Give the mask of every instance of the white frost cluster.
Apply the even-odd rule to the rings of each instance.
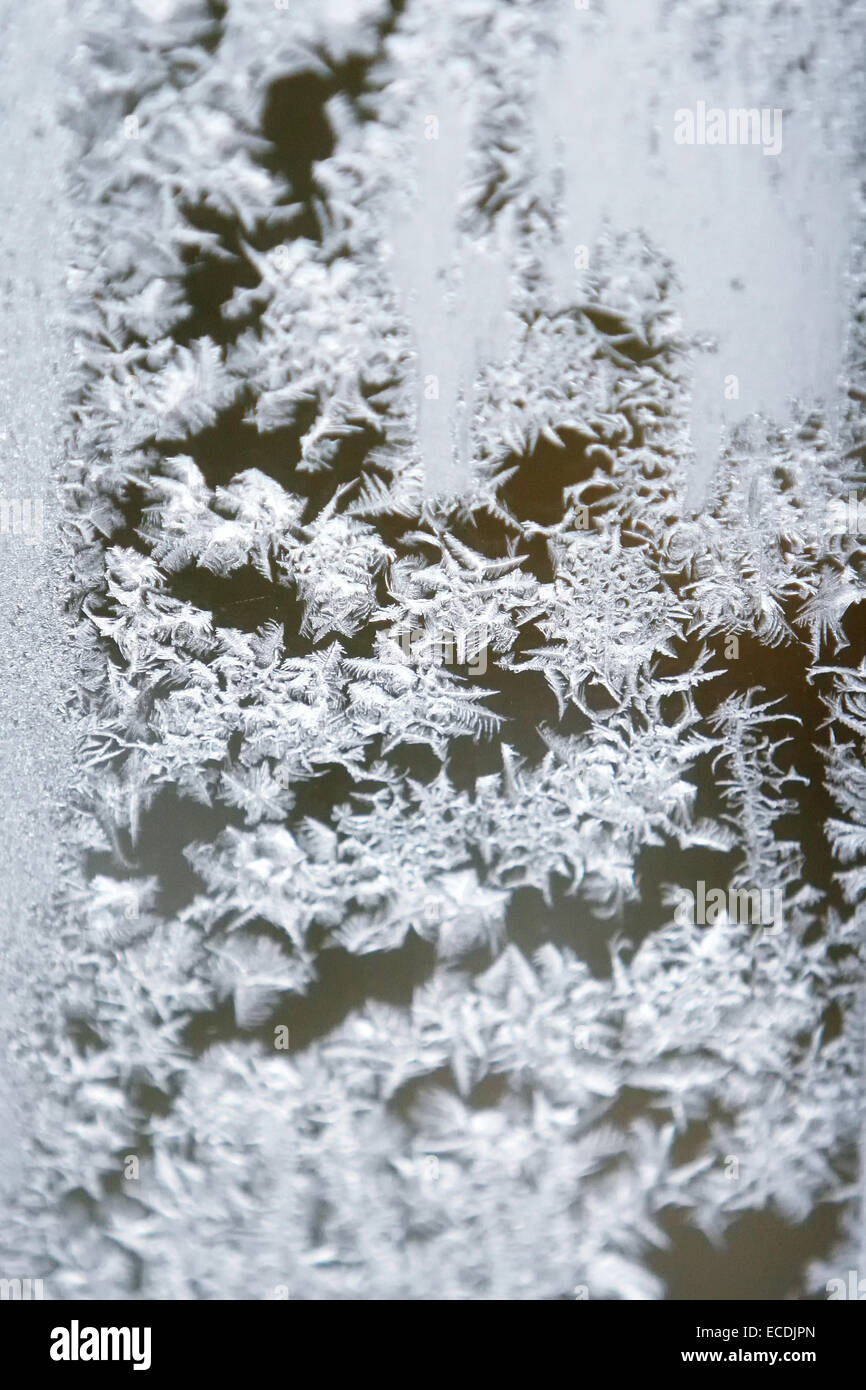
[[[46,1239],[59,1296],[209,1298],[555,1298],[664,1298],[684,1222],[718,1243],[750,1211],[798,1224],[823,1203],[840,1204],[840,1240],[856,1221],[852,1196],[863,1089],[862,972],[866,671],[851,633],[864,594],[862,537],[818,533],[808,519],[856,480],[864,445],[852,404],[841,466],[824,420],[808,413],[730,444],[703,513],[689,510],[688,362],[671,268],[642,234],[609,231],[571,301],[548,265],[564,209],[522,136],[529,79],[547,42],[554,5],[488,0],[296,5],[136,3],[134,13],[87,0],[95,38],[79,54],[76,321],[80,374],[69,518],[78,556],[70,596],[84,653],[81,697],[88,729],[81,823],[97,868],[82,892],[88,931],[69,951],[70,1034],[56,1041],[71,1122],[45,1162],[45,1191],[70,1205]],[[472,380],[454,378],[452,434],[468,472],[438,492],[425,474],[419,406],[430,363],[401,288],[434,48],[446,88],[467,95],[468,152],[453,235],[458,256],[485,236],[507,248],[509,271],[499,354],[476,362],[477,338],[453,345]],[[270,85],[298,73],[335,74],[332,154],[316,163],[309,207],[321,235],[292,235],[290,182],[274,171],[260,125]],[[726,921],[708,929],[674,920],[675,891],[711,877],[783,891],[786,931],[772,937]],[[223,302],[224,333],[184,338],[189,259],[233,264],[251,272]],[[803,759],[826,771],[829,843],[844,871],[804,846]],[[399,643],[400,631],[422,629],[487,651],[483,678]],[[799,673],[787,703],[766,695],[779,651]],[[147,850],[170,807],[174,875]],[[348,61],[367,63],[361,97],[338,88]],[[822,699],[830,734],[800,721]],[[765,665],[730,655],[731,636]],[[140,1157],[140,1177],[124,1180],[126,1156]]]

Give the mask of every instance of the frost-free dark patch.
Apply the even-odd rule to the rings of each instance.
[[[600,457],[592,451],[592,441],[565,429],[561,431],[564,445],[560,448],[542,436],[531,454],[524,456],[510,456],[504,463],[502,472],[516,468],[516,472],[503,483],[499,490],[500,498],[517,519],[553,527],[563,519],[566,509],[564,489],[589,481],[600,465]],[[590,505],[592,493],[587,490],[585,504]]]
[[[239,400],[221,412],[215,422],[191,436],[154,441],[162,456],[169,458],[181,454],[192,456],[211,488],[227,485],[239,472],[254,468],[288,488],[294,481],[301,455],[301,439],[317,418],[318,408],[316,402],[304,402],[299,406],[294,423],[272,432],[261,432],[250,417],[251,395],[245,391]]]
[[[808,1263],[827,1257],[839,1235],[839,1214],[837,1208],[827,1205],[819,1207],[803,1224],[793,1224],[774,1211],[744,1212],[731,1227],[720,1249],[684,1220],[682,1212],[666,1211],[663,1224],[670,1241],[666,1249],[651,1253],[649,1263],[666,1281],[669,1299],[693,1301],[737,1300],[778,1301],[802,1298]]]

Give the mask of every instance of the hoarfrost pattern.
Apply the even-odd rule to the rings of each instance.
[[[55,1292],[115,1297],[502,1297],[662,1298],[672,1266],[664,1252],[683,1221],[718,1241],[749,1211],[802,1223],[820,1204],[839,1204],[840,1269],[856,1238],[856,1150],[863,1095],[862,975],[864,668],[851,636],[863,591],[861,537],[824,534],[813,518],[861,477],[863,379],[853,376],[842,467],[823,416],[807,412],[729,445],[705,515],[690,512],[689,364],[672,269],[642,234],[606,231],[575,303],[546,267],[562,209],[535,176],[531,147],[514,138],[556,5],[494,2],[268,6],[139,5],[129,13],[93,1],[79,100],[78,418],[69,523],[79,535],[71,599],[89,655],[81,687],[89,732],[81,815],[94,869],[81,899],[89,930],[69,964],[77,1001],[61,1048],[73,1122],[58,1142],[44,1181],[87,1205],[53,1251]],[[391,237],[411,211],[432,41],[451,80],[473,96],[458,240],[508,246],[507,321],[498,358],[465,358],[460,457],[472,465],[451,496],[424,479],[421,366]],[[718,876],[783,891],[786,930],[772,937],[729,922],[702,929],[674,919],[677,890]],[[336,135],[282,177],[268,142],[267,92],[286,122],[320,96]],[[486,674],[430,663],[397,636],[415,630],[453,633],[471,660],[484,633]],[[808,791],[816,794],[842,874],[833,879]],[[832,721],[828,738],[799,721],[816,708]],[[862,352],[862,300],[855,297],[853,363]],[[140,1156],[139,1180],[122,1181],[124,1156]]]

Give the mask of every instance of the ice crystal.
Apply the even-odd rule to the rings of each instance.
[[[671,268],[643,235],[605,232],[577,293],[550,272],[549,238],[564,235],[562,205],[517,137],[554,5],[328,3],[285,10],[234,0],[221,23],[202,5],[139,4],[130,16],[88,0],[95,33],[73,115],[80,133],[77,323],[80,385],[69,516],[78,558],[69,596],[88,661],[81,696],[87,727],[82,803],[98,868],[86,888],[88,931],[68,961],[77,1011],[60,1048],[71,1123],[47,1161],[54,1190],[88,1192],[96,1215],[55,1257],[61,1291],[149,1297],[443,1297],[664,1298],[671,1267],[665,1255],[679,1218],[721,1242],[744,1213],[768,1209],[799,1223],[820,1203],[849,1205],[865,1042],[857,1012],[866,852],[863,812],[864,675],[855,622],[864,594],[860,540],[814,523],[850,484],[864,446],[851,408],[840,466],[819,415],[730,440],[703,513],[689,501],[688,368]],[[408,298],[431,41],[439,34],[445,89],[466,92],[468,135],[435,280],[451,298],[431,342],[422,341],[433,281]],[[785,931],[683,923],[669,911],[679,892],[714,876],[717,883],[779,888],[785,899]],[[459,304],[478,244],[507,264],[500,319],[473,329]],[[434,417],[423,388],[450,327],[464,334]],[[308,105],[320,93],[322,127],[306,164],[295,81]],[[281,173],[267,93],[301,149]],[[781,651],[798,664],[798,685],[780,697],[771,677]],[[124,1154],[142,1154],[142,1180],[115,1187]],[[827,834],[804,798],[816,762]],[[459,470],[430,475],[430,450],[453,448]],[[828,737],[802,720],[822,696]],[[80,1051],[71,1026],[83,1017],[97,1042]],[[435,659],[443,635],[458,658]]]

